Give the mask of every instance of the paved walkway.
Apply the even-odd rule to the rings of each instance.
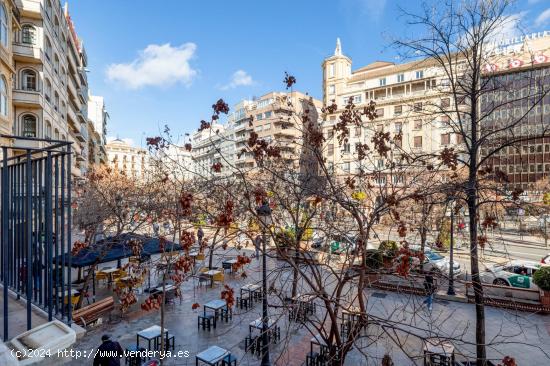
[[[459,354],[471,357],[474,351],[475,318],[473,305],[459,302],[436,301],[431,315],[421,304],[423,297],[393,293],[369,289],[369,315],[372,319],[364,335],[347,358],[346,365],[360,366],[365,365],[379,365],[384,353],[390,353],[396,366],[420,364],[422,345],[418,337],[437,335],[453,338]],[[238,358],[238,365],[259,365],[260,359],[244,352],[244,339],[249,333],[248,324],[261,316],[261,304],[257,303],[248,311],[235,309],[231,323],[218,323],[218,327],[210,332],[197,329],[197,316],[202,312],[202,305],[208,301],[219,298],[222,287],[218,285],[213,288],[196,288],[196,282],[190,281],[183,284],[183,300],[166,306],[165,326],[175,337],[175,350],[189,351],[189,357],[174,358],[167,360],[166,365],[195,365],[195,354],[213,345],[218,345],[231,351]],[[535,314],[521,313],[487,307],[487,339],[490,345],[488,352],[489,358],[500,359],[507,354],[515,357],[519,365],[550,365],[550,317]],[[136,343],[136,333],[152,325],[160,325],[160,311],[144,312],[137,310],[140,304],[136,304],[134,311],[123,319],[107,322],[90,330],[73,348],[77,351],[89,353],[95,351],[103,334],[107,333],[120,342],[123,348]],[[310,348],[311,335],[305,328],[289,322],[286,314],[280,309],[271,308],[270,315],[281,327],[281,342],[271,348],[272,361],[273,365],[304,365],[305,357]],[[260,266],[258,260],[253,260],[247,271],[247,279],[237,275],[226,275],[226,283],[237,291],[246,283],[259,283]],[[51,360],[46,364],[91,365],[92,359],[65,358],[61,360]],[[280,268],[282,262],[269,260],[269,268]],[[192,311],[193,303],[199,303],[201,307]],[[108,291],[104,287],[99,293]]]

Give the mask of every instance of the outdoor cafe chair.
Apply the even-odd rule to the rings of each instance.
[[[212,281],[217,282],[224,283],[224,274],[225,273],[221,272],[217,274],[214,274],[212,277]]]
[[[109,278],[108,274],[101,271],[98,271],[95,275],[96,282],[97,281],[104,281],[106,284],[109,279]]]

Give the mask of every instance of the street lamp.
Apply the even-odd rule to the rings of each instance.
[[[269,354],[268,324],[269,320],[268,315],[267,290],[267,281],[266,258],[266,244],[268,237],[265,229],[269,228],[272,223],[271,209],[267,200],[264,199],[261,206],[256,209],[256,211],[262,226],[262,286],[263,286],[262,290],[263,294],[262,299],[262,358],[261,366],[271,366]]]
[[[456,295],[454,287],[454,249],[453,251],[454,245],[454,212],[455,206],[454,208],[455,198],[452,196],[450,206],[451,210],[450,215],[450,250],[449,281],[448,286],[447,295],[452,296]]]

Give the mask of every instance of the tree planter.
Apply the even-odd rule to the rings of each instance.
[[[380,273],[374,272],[376,273],[367,273],[368,283],[370,284],[378,282],[380,278]]]
[[[543,307],[550,307],[550,291],[548,291],[540,290],[540,301]]]

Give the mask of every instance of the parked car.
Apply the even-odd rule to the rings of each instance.
[[[443,256],[439,253],[435,251],[428,247],[424,247],[424,261],[422,264],[422,268],[424,272],[435,271],[433,272],[438,272],[444,275],[449,273],[450,267],[450,263],[449,259]],[[460,263],[454,260],[453,265],[453,275],[456,277],[462,273],[462,269]],[[409,248],[414,251],[420,251],[420,246],[410,246]]]
[[[329,238],[320,236],[313,239],[312,248],[328,252],[332,254],[340,254],[348,252],[352,255],[355,251],[356,247],[356,237],[347,233],[342,235],[335,235],[328,237]]]
[[[514,260],[507,264],[495,265],[486,269],[486,271],[480,274],[482,282],[496,285],[530,289],[539,289],[533,282],[532,279],[533,274],[541,267],[541,264],[536,262],[521,260]]]

